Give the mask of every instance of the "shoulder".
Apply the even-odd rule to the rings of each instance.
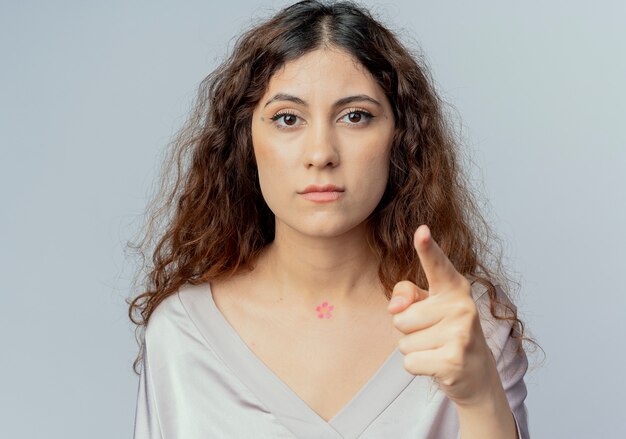
[[[146,327],[146,333],[152,333],[150,334],[160,333],[175,325],[182,315],[183,309],[180,302],[179,291],[177,291],[161,300],[151,314]]]
[[[159,352],[168,353],[173,353],[185,349],[185,342],[190,336],[195,334],[195,328],[190,320],[186,310],[181,301],[180,295],[186,291],[189,287],[185,285],[163,299],[155,308],[149,318],[145,331],[145,341],[146,349],[153,354]]]
[[[482,329],[487,343],[497,361],[504,357],[514,357],[519,354],[516,353],[517,341],[513,339],[512,332],[514,325],[513,314],[517,312],[517,307],[500,284],[494,283],[497,300],[497,303],[493,302],[488,291],[487,287],[478,282],[472,282],[472,293],[479,316]],[[507,317],[499,319],[494,316],[491,311],[492,307],[499,317]]]

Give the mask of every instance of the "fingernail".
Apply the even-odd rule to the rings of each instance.
[[[404,305],[406,303],[406,299],[404,297],[400,296],[396,296],[391,299],[390,302],[389,306],[391,307],[400,305]]]

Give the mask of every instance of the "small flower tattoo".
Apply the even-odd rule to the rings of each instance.
[[[323,302],[321,306],[316,306],[316,311],[318,312],[317,317],[321,319],[325,317],[328,318],[332,317],[331,312],[333,310],[334,306],[328,306],[328,302]]]

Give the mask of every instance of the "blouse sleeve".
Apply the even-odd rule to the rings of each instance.
[[[489,295],[485,293],[480,296],[477,303],[483,329],[487,343],[492,351],[505,393],[516,424],[519,439],[530,439],[528,421],[528,413],[525,401],[527,390],[524,377],[528,368],[528,361],[525,351],[518,353],[516,348],[518,340],[511,337],[512,322],[508,320],[498,320],[493,317],[489,309],[490,304]],[[497,284],[496,291],[501,302],[505,302],[515,310],[516,307]],[[510,315],[510,311],[503,307],[499,306],[498,315]]]
[[[146,343],[146,349],[142,365],[139,382],[136,409],[133,439],[163,439],[154,394],[155,389],[152,382],[152,378],[150,372],[150,366],[147,353],[148,347]]]
[[[515,351],[515,344],[518,342],[509,336],[504,345],[503,353],[497,361],[497,365],[505,392],[517,426],[517,432],[519,439],[530,439],[528,424],[528,415],[526,406],[524,402],[527,395],[527,389],[524,380],[524,376],[528,367],[528,361],[525,353],[517,354]]]

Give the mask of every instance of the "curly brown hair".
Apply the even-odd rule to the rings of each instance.
[[[422,56],[407,49],[394,34],[373,17],[365,8],[348,1],[328,4],[317,1],[302,1],[281,10],[273,16],[243,33],[236,42],[233,53],[201,82],[194,110],[172,143],[161,178],[160,191],[150,204],[140,243],[131,247],[138,250],[142,257],[152,249],[152,265],[146,272],[141,294],[128,300],[130,320],[141,330],[139,353],[132,366],[135,372],[143,354],[145,327],[158,304],[186,283],[196,284],[235,274],[243,265],[251,270],[262,249],[274,239],[275,218],[261,194],[251,140],[251,116],[273,73],[286,63],[318,48],[331,47],[347,51],[368,70],[383,89],[393,109],[396,126],[391,150],[389,176],[386,189],[378,205],[367,219],[367,240],[379,261],[378,275],[389,299],[395,283],[408,278],[427,290],[427,281],[413,246],[413,233],[420,224],[428,224],[433,237],[458,270],[486,287],[491,303],[491,313],[496,319],[513,321],[510,337],[518,339],[518,353],[523,351],[524,328],[515,306],[499,300],[495,285],[508,289],[510,281],[503,268],[499,242],[480,212],[474,195],[459,163],[459,152],[453,129],[442,111],[443,105]],[[500,303],[508,310],[503,316],[496,311]],[[175,165],[174,179],[169,177]]]

